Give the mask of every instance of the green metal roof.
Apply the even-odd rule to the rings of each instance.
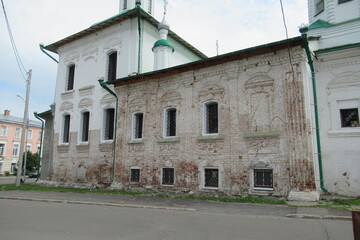
[[[308,28],[310,30],[319,28],[330,27],[334,25],[326,21],[320,19],[311,24]]]
[[[161,40],[156,41],[153,47],[154,50],[155,47],[162,46],[166,46],[172,48],[173,52],[174,50],[174,49],[171,43],[172,42],[168,42],[170,41],[163,39],[159,39]]]

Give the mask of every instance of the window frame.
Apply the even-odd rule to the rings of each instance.
[[[203,103],[203,118],[202,131],[202,135],[205,136],[218,135],[219,133],[219,105],[218,101],[214,100],[210,100]],[[209,106],[214,105],[216,104],[217,106],[217,111],[216,122],[217,126],[216,127],[216,132],[210,132],[209,120],[210,120],[208,116],[209,112]],[[212,121],[214,121],[213,119]]]
[[[314,16],[316,16],[323,12],[324,12],[325,8],[325,0],[314,0]],[[321,6],[322,4],[322,8]]]
[[[177,108],[175,107],[168,107],[164,109],[164,113],[163,128],[163,137],[166,138],[175,138],[177,135]],[[175,118],[173,124],[169,123],[169,121],[171,121],[173,117],[170,116],[170,113],[174,111],[175,109]],[[171,129],[174,128],[174,130]],[[175,131],[174,133],[172,132]]]
[[[219,189],[220,185],[220,172],[218,167],[214,166],[206,166],[208,167],[204,167],[203,176],[203,185],[205,189]],[[216,170],[217,172],[217,186],[207,185],[207,172],[208,170],[212,171]]]
[[[274,170],[270,168],[254,168],[252,172],[253,172],[253,189],[256,190],[265,190],[270,191],[274,189]],[[271,186],[268,186],[268,188],[265,184],[265,180],[263,181],[264,183],[263,185],[257,185],[256,177],[257,171],[259,171],[257,172],[263,171],[263,173],[267,172],[271,172]],[[265,179],[265,175],[264,178]]]
[[[3,147],[0,147],[0,156],[5,156],[6,154],[6,142],[0,142],[0,146],[3,145]]]
[[[20,138],[21,136],[21,128],[15,128],[14,137],[15,138]]]
[[[123,10],[126,10],[127,8],[127,4],[128,6],[127,0],[123,0]]]
[[[161,171],[161,185],[164,186],[174,186],[175,184],[175,168],[173,167],[163,167]],[[170,179],[167,179],[170,181],[165,181],[167,177],[168,174],[165,174],[165,170],[166,172],[167,170],[172,171],[172,178],[169,174]]]
[[[143,139],[144,129],[144,113],[140,111],[139,111],[132,113],[132,125],[131,130],[132,128],[131,134],[132,140],[141,140]],[[141,120],[137,117],[141,115],[142,116],[141,123],[141,135],[139,138],[140,133],[139,135],[136,127],[139,126],[140,126],[140,124],[137,122]]]
[[[150,14],[152,14],[152,0],[148,0],[148,11],[146,11]]]
[[[26,146],[26,151],[32,152],[32,143],[27,143]]]
[[[18,143],[13,143],[12,156],[19,156],[19,154],[20,144]],[[16,154],[14,154],[14,152],[16,149]],[[17,146],[16,148],[14,147]]]
[[[130,182],[133,183],[139,183],[141,179],[141,172],[140,167],[135,166],[131,166],[133,167],[130,167]],[[139,178],[135,179],[133,177],[133,171],[138,171],[138,174],[134,176],[136,176]]]
[[[8,126],[5,125],[1,125],[0,132],[0,137],[7,137],[8,130]]]
[[[353,107],[355,108],[339,108],[340,118],[340,125],[341,129],[358,128],[360,127],[360,123],[359,108]],[[344,111],[348,111],[351,110],[356,110],[357,121],[357,126],[344,126],[345,124],[344,119],[342,118],[344,118],[343,114],[344,116]],[[356,120],[352,120],[355,121],[356,121]]]
[[[66,85],[65,88],[66,91],[73,91],[74,89],[75,72],[76,66],[74,63],[72,63],[68,65],[67,68]]]
[[[105,141],[109,141],[109,142],[114,140],[115,128],[115,108],[111,107],[107,107],[109,108],[104,109],[103,122],[103,129],[102,140]],[[109,118],[109,111],[111,110],[113,111],[112,116],[113,117],[112,122]],[[111,134],[111,139],[110,137]]]
[[[61,139],[61,143],[64,144],[69,144],[70,142],[70,131],[71,119],[71,115],[69,114],[64,114],[62,118],[63,118],[62,123]]]
[[[33,130],[31,129],[27,129],[27,134],[26,138],[27,140],[31,140],[33,136]]]
[[[111,51],[110,51],[107,56],[107,70],[106,74],[107,78],[108,81],[113,80],[115,80],[117,76],[117,64],[118,52],[115,50]]]
[[[86,110],[81,112],[80,123],[79,135],[78,139],[79,143],[88,143],[89,141],[90,123],[90,111],[89,111]]]

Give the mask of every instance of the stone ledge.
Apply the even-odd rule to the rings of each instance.
[[[129,144],[143,144],[144,142],[144,140],[132,140],[127,142]]]
[[[173,138],[163,138],[157,139],[157,142],[160,143],[169,143],[180,142],[180,138],[179,137],[175,137]]]
[[[244,138],[246,139],[253,138],[272,137],[279,137],[281,133],[280,131],[271,131],[267,132],[248,132],[244,134]]]
[[[199,136],[195,139],[198,141],[216,140],[223,140],[225,136],[223,134],[220,134],[216,135],[211,135],[203,136]]]

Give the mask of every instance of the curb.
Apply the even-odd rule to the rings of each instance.
[[[184,208],[168,207],[156,206],[146,205],[126,204],[109,203],[101,202],[97,202],[77,201],[67,200],[47,199],[30,198],[18,197],[12,197],[0,196],[0,199],[14,200],[33,201],[39,202],[60,203],[70,204],[87,205],[105,206],[118,207],[138,208],[149,209],[172,210],[179,211],[186,211],[195,212],[196,210],[197,209],[191,208]]]
[[[331,220],[348,220],[352,221],[352,217],[344,216],[322,216],[318,215],[300,214],[289,214],[285,216],[289,218],[297,218],[310,219],[314,219]]]

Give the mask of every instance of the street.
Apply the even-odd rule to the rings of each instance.
[[[10,176],[12,177],[0,177],[0,185],[3,184],[15,184],[16,178],[15,176]],[[26,177],[26,183],[34,183],[36,180],[36,178],[30,178]]]
[[[247,240],[272,239],[282,239],[286,240],[297,239],[315,239],[319,240],[334,239],[348,240],[353,239],[351,221],[337,220],[287,218],[282,216],[274,215],[244,214],[236,212],[222,212],[221,208],[217,209],[211,208],[209,212],[204,208],[200,208],[194,211],[134,208],[58,203],[0,199],[1,218],[0,223],[0,239],[18,240],[22,239],[53,240],[74,239],[78,240],[85,239],[141,239],[154,240],[164,239],[168,240],[177,239],[224,239],[228,240],[235,239]]]

